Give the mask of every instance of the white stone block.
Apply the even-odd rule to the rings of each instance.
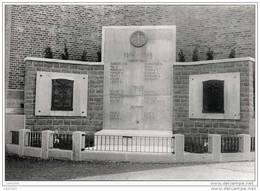
[[[208,147],[209,149],[209,153],[213,154],[212,155],[212,160],[215,161],[220,161],[221,159],[221,135],[215,134],[210,134],[208,135],[209,143]]]
[[[181,162],[185,161],[184,160],[184,135],[180,134],[176,134],[172,135],[174,136],[175,143],[174,148],[174,152],[176,159],[176,161]]]
[[[19,132],[19,155],[22,156],[24,155],[24,149],[28,142],[28,135],[30,131],[30,129],[20,129]]]
[[[41,157],[45,159],[47,159],[49,156],[49,150],[52,146],[53,138],[53,133],[55,132],[48,130],[44,130],[46,131],[42,131],[42,141],[41,139],[42,143],[41,141],[42,156]]]
[[[73,156],[73,160],[80,161],[81,159],[81,152],[84,147],[85,149],[85,142],[82,142],[86,140],[83,138],[85,134],[85,132],[78,131],[74,131],[76,132],[73,132],[72,136],[72,140],[73,146],[72,144]]]
[[[239,148],[240,152],[247,154],[249,154],[251,149],[251,136],[248,134],[239,134],[238,136],[240,137],[239,144]]]

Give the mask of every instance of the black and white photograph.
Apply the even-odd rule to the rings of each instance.
[[[159,2],[130,3],[80,2],[40,2],[2,2],[2,41],[3,118],[2,143],[2,186],[6,189],[17,189],[21,186],[68,185],[73,186],[79,184],[84,187],[90,185],[166,185],[170,186],[187,185],[206,185],[209,190],[215,188],[219,190],[254,190],[258,187],[257,166],[257,47],[257,19],[258,2],[187,3]]]

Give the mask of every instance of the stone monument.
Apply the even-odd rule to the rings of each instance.
[[[175,61],[176,43],[176,26],[112,26],[110,27],[103,27],[102,58],[104,65],[104,120],[103,129],[95,134],[98,135],[109,135],[132,136],[147,136],[168,137],[172,135],[172,65]]]

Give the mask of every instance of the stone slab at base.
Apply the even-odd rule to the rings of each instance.
[[[156,137],[172,137],[173,135],[172,131],[165,131],[147,130],[123,130],[103,129],[103,130],[96,132],[95,135],[106,135],[123,136],[139,136]]]
[[[173,163],[180,162],[182,161],[177,161],[175,155],[171,153],[143,153],[137,152],[139,153],[133,152],[119,152],[99,151],[90,151],[86,150],[81,152],[81,160],[84,161],[104,161],[131,162],[151,163]]]

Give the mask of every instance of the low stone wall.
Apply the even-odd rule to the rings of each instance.
[[[32,58],[27,58],[25,61],[26,72],[25,77],[25,81],[24,112],[26,117],[25,120],[25,128],[30,129],[35,131],[48,129],[48,130],[71,131],[96,131],[102,129],[103,123],[103,63],[95,63],[76,61],[60,60],[54,59]],[[69,73],[84,74],[88,74],[88,79],[87,116],[85,117],[77,116],[59,116],[35,116],[36,80],[36,71],[54,72]]]
[[[254,59],[250,58],[236,58],[232,59],[228,59],[205,61],[178,63],[173,63],[173,125],[173,133],[190,134],[247,134],[254,131],[254,107],[253,98],[254,94],[253,85]],[[26,70],[25,79],[25,111],[25,128],[33,130],[44,130],[77,131],[97,131],[103,129],[103,90],[104,68],[103,64],[99,63],[93,63],[76,61],[36,58],[27,58],[25,61]],[[88,74],[88,96],[87,117],[35,116],[36,73],[37,71]],[[239,73],[240,77],[240,119],[193,119],[189,118],[189,76],[200,74],[219,74],[222,73]]]
[[[26,146],[26,140],[28,140],[28,133],[31,131],[27,129],[21,129],[19,132],[19,144],[6,144],[6,152],[19,155],[20,156],[25,156],[36,157],[46,159],[50,158],[80,161],[119,161],[138,162],[161,163],[172,163],[195,162],[219,162],[255,160],[255,152],[251,150],[251,139],[249,135],[239,135],[240,138],[239,151],[235,153],[221,153],[221,136],[212,134],[207,137],[210,139],[208,147],[209,151],[206,153],[193,153],[185,151],[185,140],[184,135],[178,134],[173,135],[174,147],[174,152],[163,153],[155,151],[153,152],[147,152],[143,151],[135,152],[123,150],[109,151],[111,150],[98,150],[97,147],[85,147],[84,143],[86,137],[84,132],[77,131],[72,133],[72,150],[65,150],[53,148],[53,138],[54,132],[47,130],[42,132],[41,147],[36,147]],[[118,146],[122,147],[124,143],[118,143]]]
[[[175,63],[173,67],[173,133],[192,134],[248,134],[253,127],[252,122],[254,117],[253,94],[253,80],[254,60],[251,58],[235,58],[233,59],[229,59],[205,61],[192,62],[180,63]],[[193,119],[189,118],[189,75],[206,74],[233,73],[238,72],[240,73],[240,119]]]

